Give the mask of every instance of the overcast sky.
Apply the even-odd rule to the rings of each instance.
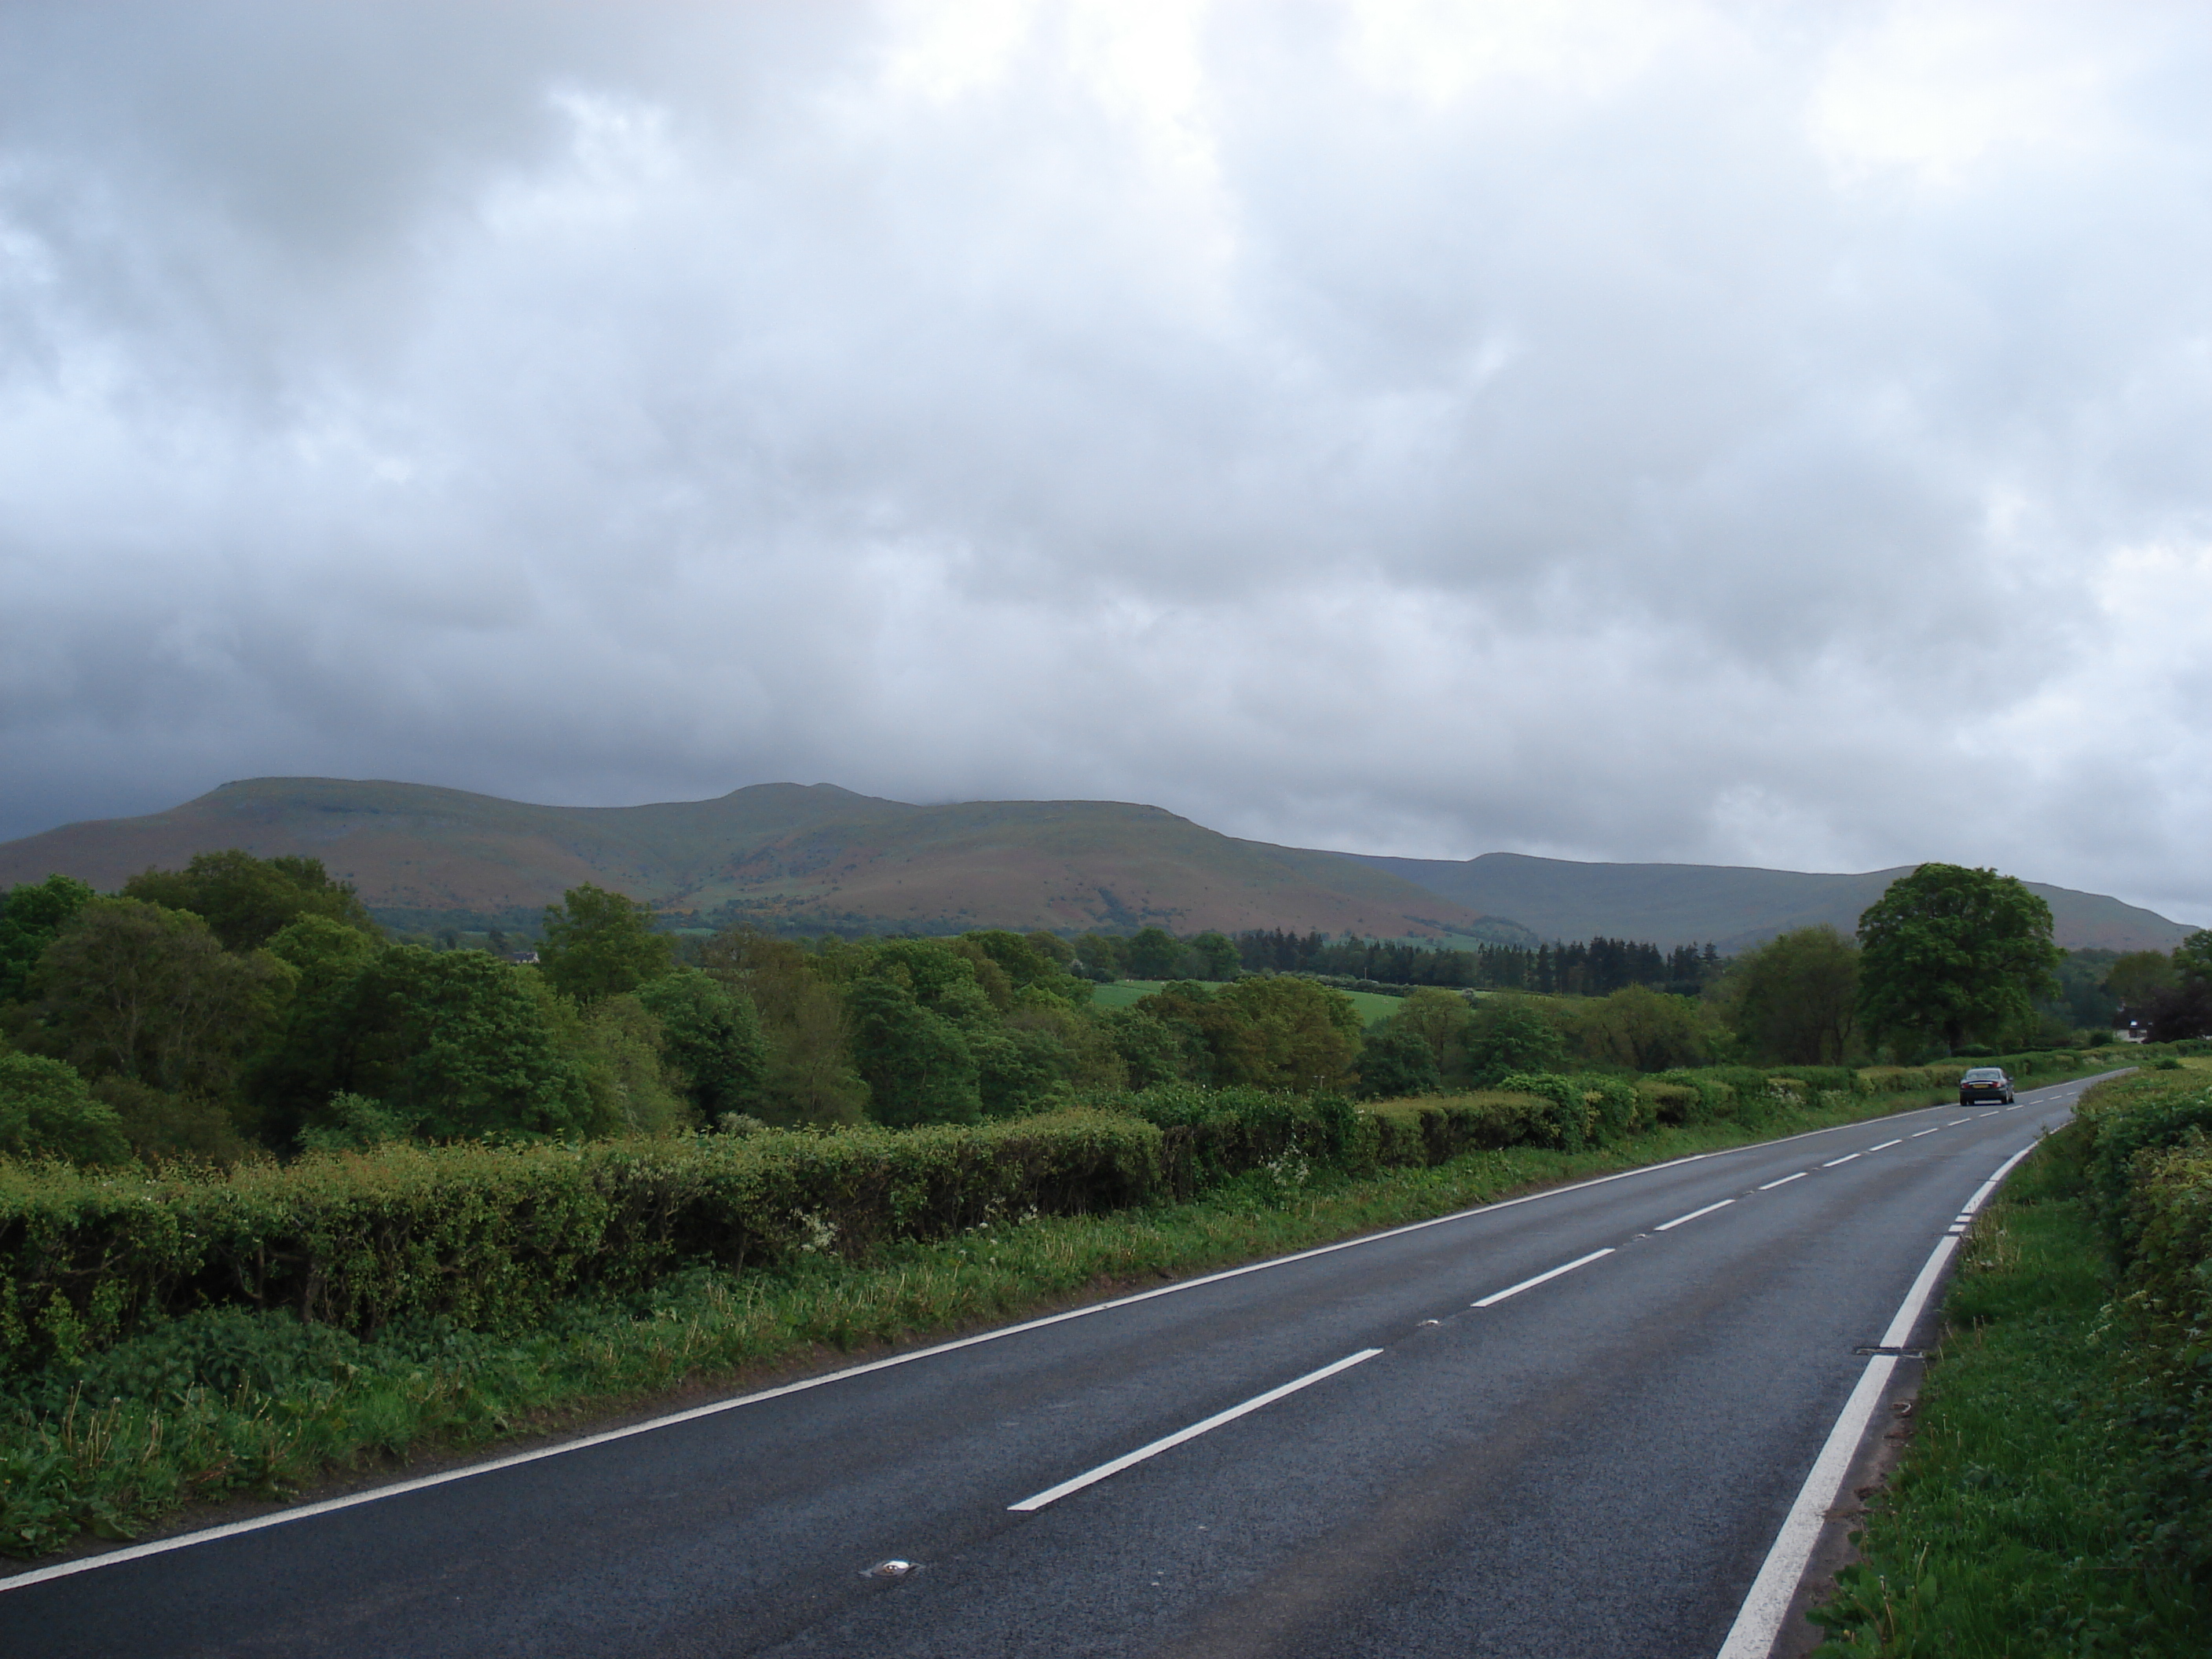
[[[761,781],[826,781],[910,800],[1081,796],[1154,802],[1232,834],[1441,858],[1492,851],[1853,870],[1943,858],[2212,916],[2212,10],[2200,5],[1341,4],[316,4],[11,0],[0,12],[0,836],[171,805],[234,777],[288,774],[398,778],[575,805],[702,797]]]

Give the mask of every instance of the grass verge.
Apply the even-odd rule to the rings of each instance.
[[[980,1228],[950,1242],[891,1246],[862,1266],[823,1255],[774,1273],[697,1270],[665,1280],[643,1297],[571,1302],[524,1334],[477,1333],[440,1320],[386,1328],[370,1340],[283,1315],[217,1309],[172,1320],[73,1367],[0,1384],[0,1552],[32,1558],[65,1548],[83,1534],[129,1540],[191,1504],[246,1496],[282,1499],[335,1475],[391,1468],[414,1454],[462,1452],[522,1436],[567,1431],[684,1389],[713,1393],[860,1351],[938,1338],[1157,1282],[1339,1240],[1563,1182],[1927,1105],[1917,1096],[1861,1097],[1832,1109],[1782,1111],[1755,1129],[1724,1123],[1662,1129],[1607,1148],[1574,1154],[1528,1147],[1472,1153],[1446,1164],[1354,1178],[1306,1165],[1258,1170],[1191,1204]]]
[[[1944,1336],[1920,1399],[1914,1438],[1856,1540],[1863,1559],[1839,1574],[1834,1595],[1812,1616],[1828,1632],[1816,1659],[1862,1656],[1978,1659],[2026,1655],[2200,1656],[2212,1651],[2212,1595],[2142,1552],[2146,1517],[2140,1498],[2155,1481],[2151,1450],[2135,1429],[2123,1330],[2114,1324],[2112,1261],[2088,1204],[2078,1128],[2054,1134],[2018,1170],[1976,1224],[1944,1304]]]

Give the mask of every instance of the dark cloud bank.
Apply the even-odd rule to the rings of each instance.
[[[1955,858],[2209,916],[2212,259],[2212,23],[2199,8],[1980,6],[743,6],[22,3],[0,16],[0,836],[162,805],[242,775],[384,775],[579,804],[708,795],[750,781],[820,779],[913,800],[1060,795],[1142,799],[1267,840],[1443,857],[1492,850],[1853,869]]]

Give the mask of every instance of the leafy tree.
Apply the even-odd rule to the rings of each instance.
[[[81,1163],[109,1164],[124,1162],[130,1155],[120,1118],[112,1109],[95,1100],[83,1079],[71,1066],[53,1059],[16,1054],[0,1054],[0,1153],[30,1158],[53,1156]]]
[[[1388,1023],[1392,1030],[1415,1034],[1430,1048],[1432,1066],[1440,1077],[1464,1057],[1464,1038],[1473,1014],[1466,1000],[1455,992],[1425,987],[1403,998]]]
[[[194,854],[183,872],[149,869],[125,882],[123,896],[201,916],[228,951],[246,951],[260,946],[287,925],[304,916],[320,916],[374,936],[379,932],[352,885],[331,878],[319,859],[285,855],[263,860],[239,848]]]
[[[1367,1097],[1399,1098],[1435,1092],[1441,1082],[1435,1054],[1426,1039],[1413,1030],[1386,1026],[1366,1033],[1358,1054],[1358,1091]]]
[[[702,948],[699,959],[702,969],[754,1006],[768,1049],[754,1113],[769,1121],[833,1123],[859,1121],[867,1090],[851,1064],[852,1020],[841,994],[800,945],[746,927],[726,929]]]
[[[562,905],[547,908],[538,956],[542,971],[555,988],[580,1002],[636,991],[640,986],[674,970],[672,941],[654,929],[651,906],[588,883],[566,891]]]
[[[1644,985],[1630,985],[1583,1006],[1578,1019],[1584,1049],[1590,1058],[1644,1072],[1657,1072],[1699,1064],[1710,1058],[1711,1032],[1705,1011],[1698,1000],[1656,991]]]
[[[2150,994],[2142,1008],[2145,1034],[2153,1041],[2179,1041],[2212,1034],[2212,931],[2199,930],[2174,949],[2171,960],[2176,981]]]
[[[35,1043],[89,1076],[106,1073],[167,1092],[228,1098],[241,1060],[289,996],[296,972],[264,951],[244,955],[226,951],[200,916],[131,898],[96,897],[88,902],[43,954],[33,981],[40,1022]]]
[[[1723,1007],[1737,1034],[1760,1060],[1801,1065],[1842,1064],[1856,1039],[1860,947],[1831,926],[1824,924],[1784,933],[1739,957],[1724,981]]]
[[[1565,1043],[1562,1032],[1539,1005],[1523,997],[1494,993],[1482,999],[1468,1024],[1464,1037],[1471,1073],[1476,1082],[1491,1085],[1507,1075],[1553,1073],[1565,1059]]]
[[[1042,1109],[1058,1097],[1069,1066],[1069,1056],[1053,1031],[1026,1026],[1017,1030],[971,1030],[963,1034],[977,1065],[977,1087],[983,1113],[992,1116],[1011,1115]]]
[[[869,1113],[878,1121],[894,1126],[975,1121],[982,1112],[977,1063],[964,1034],[952,1020],[922,1006],[910,988],[891,975],[867,975],[847,988],[846,1001],[853,1019],[852,1050],[854,1066],[869,1090]]]
[[[1350,997],[1307,979],[1285,975],[1247,978],[1217,991],[1194,981],[1172,981],[1137,1006],[1171,1022],[1179,1018],[1197,1027],[1209,1054],[1213,1082],[1224,1085],[1243,1085],[1304,1092],[1347,1088],[1363,1036],[1363,1022]]]
[[[745,1111],[753,1100],[768,1066],[768,1047],[751,1001],[701,969],[686,968],[646,983],[636,994],[638,1002],[660,1022],[663,1052],[684,1077],[686,1094],[694,1107],[709,1124],[726,1113]]]
[[[1114,936],[1092,932],[1085,933],[1074,943],[1076,960],[1071,971],[1094,982],[1111,983],[1123,977],[1127,941]]]
[[[689,1115],[685,1077],[665,1058],[663,1026],[636,994],[621,994],[597,999],[579,1011],[573,1004],[560,1005],[553,1024],[568,1057],[580,1074],[591,1106],[587,1118],[578,1126],[586,1136],[664,1135],[678,1128]]]
[[[1186,948],[1163,928],[1149,925],[1127,939],[1122,965],[1127,976],[1139,979],[1164,981],[1175,977],[1182,969]]]
[[[2019,880],[1991,870],[1930,862],[1897,880],[1861,917],[1860,1010],[1869,1028],[1887,1036],[1934,1038],[1953,1051],[1969,1041],[1996,1042],[2034,1023],[2034,1001],[2055,991],[2057,956],[2050,907]]]
[[[89,884],[62,874],[50,874],[42,883],[18,884],[0,899],[0,1003],[24,998],[29,979],[43,951],[95,895]]]
[[[1077,957],[1074,947],[1066,939],[1045,929],[1036,929],[1024,936],[1032,950],[1039,955],[1048,959],[1065,970],[1072,965]]]
[[[348,981],[326,1063],[315,1080],[310,1127],[329,1121],[331,1098],[340,1092],[367,1097],[425,1137],[439,1140],[485,1136],[570,1137],[594,1127],[594,1103],[582,1071],[556,1035],[560,1011],[536,975],[477,951],[446,951],[406,945],[380,951]]]
[[[385,947],[380,939],[326,916],[308,915],[289,923],[268,941],[267,953],[290,967],[295,975],[292,995],[246,1068],[241,1086],[252,1127],[267,1146],[289,1146],[299,1133],[310,1110],[325,1103],[334,1085],[330,1074],[334,1057],[351,1038],[348,997],[354,980]]]
[[[1002,1011],[1010,1007],[1020,990],[1035,988],[1075,1005],[1089,1001],[1092,984],[1067,972],[1065,964],[1073,959],[1066,945],[1048,933],[1035,933],[1024,937],[1006,930],[975,930],[960,936],[955,945],[976,965],[980,980],[987,965],[996,969],[1005,986],[1004,995],[993,992],[992,1001]]]
[[[2175,970],[2184,981],[2212,986],[2212,930],[2197,930],[2173,950],[2172,959]]]
[[[1132,1007],[1108,1011],[1100,1019],[1124,1068],[1128,1087],[1141,1089],[1186,1078],[1206,1060],[1207,1054],[1202,1034],[1194,1022],[1173,1022],[1152,1009]]]
[[[2153,950],[2124,953],[2113,961],[2105,975],[2105,988],[2124,1010],[2134,1013],[2147,1009],[2156,997],[2176,988],[2179,981],[2173,957]]]
[[[1235,942],[1218,931],[1207,931],[1199,934],[1190,941],[1188,948],[1197,976],[1204,980],[1218,981],[1235,979],[1240,967],[1240,954]]]

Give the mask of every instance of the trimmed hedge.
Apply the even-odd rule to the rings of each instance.
[[[2200,1580],[2212,1579],[2212,1094],[2199,1073],[2146,1073],[2092,1090],[2081,1114],[2091,1196],[2122,1267],[2118,1304],[2133,1339],[2130,1357],[2143,1394],[2130,1413],[2133,1426],[2156,1448],[2160,1477],[2145,1505],[2149,1543]]]
[[[99,1176],[58,1165],[0,1165],[0,1368],[70,1361],[157,1318],[212,1304],[284,1309],[368,1335],[397,1317],[443,1315],[477,1329],[519,1329],[579,1290],[636,1291],[687,1265],[762,1266],[814,1251],[860,1259],[890,1238],[933,1238],[1012,1214],[1109,1210],[1167,1196],[1167,1137],[1152,1123],[1127,1115],[1075,1112],[972,1127],[763,1133],[564,1147],[391,1146],[200,1176]]]

